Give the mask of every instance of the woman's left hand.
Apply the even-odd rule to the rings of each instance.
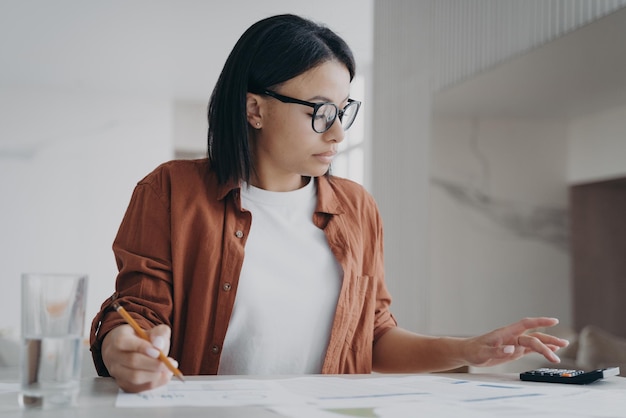
[[[553,363],[560,363],[560,358],[554,353],[559,349],[567,346],[569,341],[550,335],[532,330],[539,328],[550,327],[559,323],[557,318],[537,317],[535,318],[526,318],[483,335],[467,339],[464,356],[469,364],[475,366],[492,366],[515,360],[531,352],[537,352]]]

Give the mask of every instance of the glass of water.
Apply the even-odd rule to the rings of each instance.
[[[26,408],[41,408],[46,409],[73,406],[77,403],[81,370],[82,343],[87,293],[87,275],[56,274],[22,274],[22,305],[21,312],[22,334],[21,359],[21,382],[20,403]]]

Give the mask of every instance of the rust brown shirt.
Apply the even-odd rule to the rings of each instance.
[[[190,161],[171,161],[160,166],[137,184],[113,245],[119,271],[115,293],[105,301],[92,323],[90,339],[94,362],[100,375],[108,375],[100,354],[101,339],[113,328],[125,322],[111,307],[112,300],[118,300],[146,330],[158,324],[167,324],[172,330],[170,356],[178,360],[180,371],[188,375],[217,374],[221,351],[236,295],[238,280],[245,252],[245,244],[252,220],[250,212],[241,208],[238,185],[219,185],[207,159]],[[336,177],[318,177],[317,182],[317,204],[313,223],[324,231],[331,249],[343,270],[343,279],[322,373],[370,373],[372,369],[372,350],[377,339],[397,324],[389,310],[391,299],[384,282],[382,222],[373,198],[359,184]]]

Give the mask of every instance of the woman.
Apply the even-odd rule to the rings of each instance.
[[[184,374],[289,374],[318,373],[423,372],[449,369],[464,365],[493,365],[516,359],[529,352],[539,352],[554,363],[559,361],[554,352],[568,342],[530,329],[557,324],[553,318],[529,318],[475,338],[436,338],[419,335],[400,329],[389,310],[390,298],[384,280],[382,223],[374,200],[360,185],[329,175],[331,161],[361,105],[348,95],[355,68],[352,53],[344,41],[329,29],[293,15],[281,15],[258,21],[242,35],[227,60],[212,95],[209,107],[208,159],[165,163],[138,183],[113,246],[119,270],[115,294],[104,303],[92,326],[91,341],[94,360],[99,374],[114,376],[121,388],[132,393],[166,384],[172,375],[157,358],[159,349],[171,354]],[[139,338],[111,307],[114,300],[124,306],[149,333],[152,344]]]

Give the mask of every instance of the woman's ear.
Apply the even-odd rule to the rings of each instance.
[[[249,124],[255,129],[261,129],[262,125],[261,108],[261,99],[259,95],[251,93],[247,93],[246,100],[246,105],[247,119]]]

